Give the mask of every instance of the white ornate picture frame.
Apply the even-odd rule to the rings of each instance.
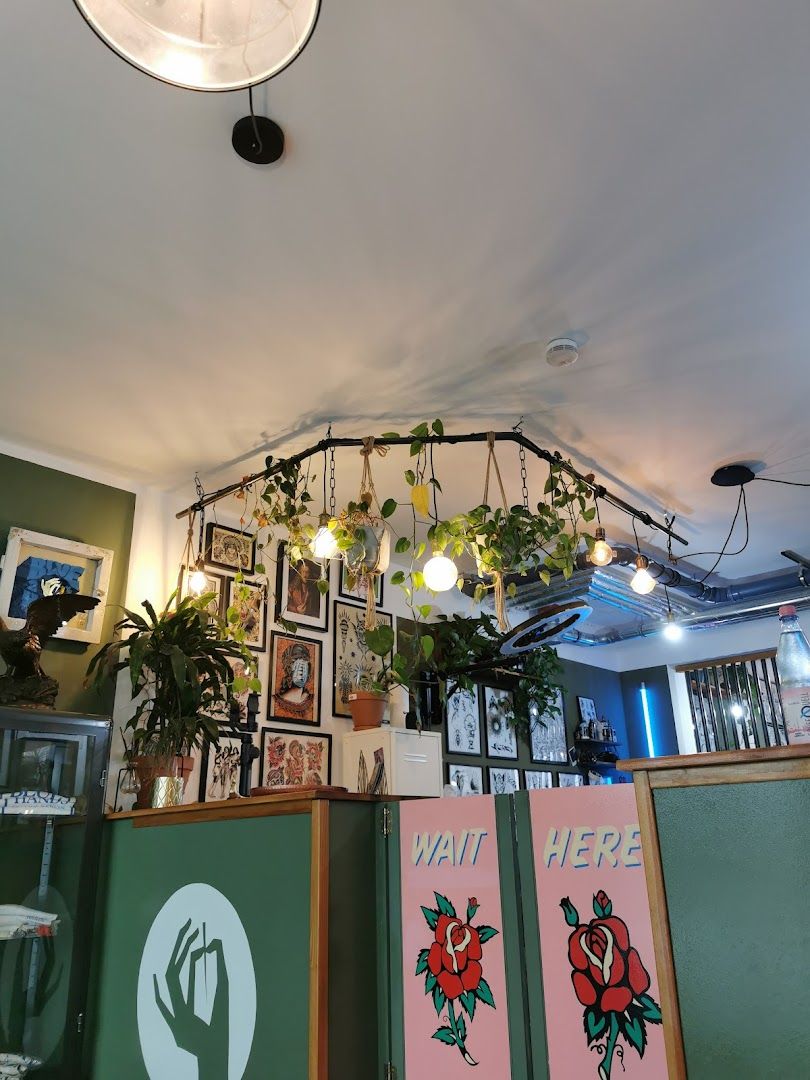
[[[97,643],[101,641],[114,555],[112,550],[81,543],[12,526],[9,533],[0,576],[0,616],[10,629],[20,629],[25,625],[24,611],[10,610],[18,601],[19,587],[16,594],[20,567],[31,557],[70,567],[73,571],[72,578],[77,579],[77,586],[66,590],[99,598],[99,603],[93,610],[79,615],[56,633],[58,638],[88,643]],[[59,573],[55,570],[51,577],[60,577]],[[34,597],[26,601],[26,608]]]

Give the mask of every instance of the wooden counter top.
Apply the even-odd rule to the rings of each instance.
[[[616,768],[623,771],[648,774],[651,787],[679,786],[748,781],[752,782],[779,779],[810,779],[810,744],[788,746],[702,753],[697,754],[621,760],[616,763]]]
[[[193,803],[158,809],[150,808],[105,814],[106,820],[113,822],[131,819],[135,827],[187,824],[195,822],[311,813],[313,803],[324,801],[341,801],[375,803],[399,800],[394,797],[353,794],[342,788],[326,787],[317,789],[287,790],[278,793],[217,801]]]

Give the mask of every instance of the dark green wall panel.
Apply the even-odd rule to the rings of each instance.
[[[308,1080],[308,1029],[311,821],[308,814],[135,829],[129,820],[106,824],[104,919],[96,940],[98,964],[89,1042],[95,1044],[91,1080],[147,1080],[139,1045],[136,1012],[138,975],[143,946],[155,916],[172,893],[191,882],[204,882],[221,892],[236,909],[249,940],[256,979],[257,1007],[255,1037],[244,1080],[266,1080],[273,1076],[289,1080]]]
[[[10,527],[15,526],[110,549],[115,553],[103,633],[105,642],[112,636],[112,626],[121,616],[120,606],[125,594],[135,503],[135,494],[5,455],[0,455],[0,551],[4,551]],[[60,693],[57,704],[62,709],[83,713],[110,713],[112,705],[111,692],[104,697],[82,687],[87,664],[98,646],[69,641],[54,641],[48,646],[43,663],[45,670],[60,682]]]
[[[810,891],[810,779],[656,790],[655,804],[667,896],[688,1074],[696,1080],[760,1080],[810,1077],[810,978],[810,920],[806,909]]]

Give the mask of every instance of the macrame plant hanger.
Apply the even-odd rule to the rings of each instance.
[[[499,467],[495,453],[495,432],[489,431],[487,435],[488,452],[483,497],[483,505],[489,505],[488,501],[491,471],[493,467],[496,475],[499,487],[504,511],[508,513],[507,499]],[[510,632],[511,628],[506,611],[506,600],[503,571],[499,570],[487,571],[493,579],[495,612],[499,628],[504,633]]]
[[[367,511],[356,515],[353,524],[371,532],[375,540],[375,557],[372,565],[366,561],[367,545],[363,545],[362,560],[354,566],[349,566],[350,572],[355,576],[358,583],[366,586],[366,602],[364,624],[366,630],[376,629],[377,619],[375,588],[375,577],[383,573],[387,568],[390,555],[390,541],[388,531],[383,521],[372,474],[371,457],[375,451],[382,458],[388,453],[388,447],[376,444],[374,436],[363,438],[363,444],[360,452],[363,463],[359,495],[359,501],[367,506]],[[370,513],[375,504],[380,516]]]

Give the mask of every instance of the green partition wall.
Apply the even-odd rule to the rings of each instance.
[[[656,789],[654,797],[688,1076],[727,1080],[810,1077],[810,921],[806,905],[810,896],[810,779]]]

